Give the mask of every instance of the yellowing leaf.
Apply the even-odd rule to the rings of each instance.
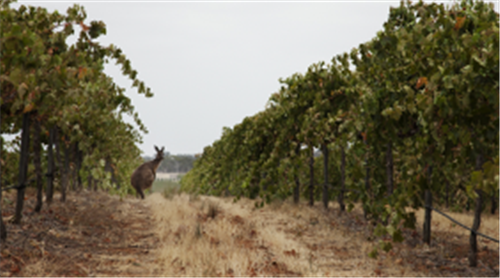
[[[90,30],[90,27],[86,25],[82,22],[80,22],[80,25],[83,30],[86,31]]]
[[[366,143],[367,137],[367,133],[365,132],[361,132],[362,138],[363,136],[363,141],[365,141]]]
[[[456,19],[456,23],[454,27],[455,30],[459,30],[464,25],[465,21],[466,18],[464,17],[457,17]]]
[[[420,89],[423,85],[427,85],[428,83],[428,81],[426,77],[421,77],[417,80],[416,89]]]
[[[81,67],[78,70],[78,79],[82,79],[86,74],[87,72],[87,68]]]
[[[18,88],[18,94],[21,99],[23,98],[25,94],[28,89],[28,86],[24,82],[20,84]]]
[[[26,105],[23,111],[23,113],[27,113],[33,110],[35,106],[34,105],[33,103],[28,103],[30,104]]]

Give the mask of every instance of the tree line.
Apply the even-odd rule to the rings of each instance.
[[[281,88],[271,96],[265,110],[246,118],[232,128],[224,127],[222,137],[206,148],[191,170],[181,180],[182,190],[208,194],[258,198],[257,207],[276,198],[284,199],[290,197],[298,204],[300,197],[307,198],[310,205],[319,200],[327,209],[330,200],[336,199],[341,211],[352,208],[357,201],[361,203],[366,218],[376,224],[375,235],[389,235],[395,243],[403,240],[402,227],[415,228],[415,214],[406,208],[422,208],[425,190],[431,190],[441,204],[452,207],[468,207],[478,211],[483,210],[486,197],[491,199],[493,213],[498,205],[499,131],[499,58],[499,17],[492,4],[479,1],[464,0],[447,6],[443,4],[401,2],[400,6],[391,8],[387,21],[373,39],[333,58],[329,63],[321,62],[313,64],[303,73],[296,73],[280,80]],[[379,248],[389,250],[392,243],[381,240],[371,254],[375,256]],[[313,155],[320,150],[321,156]]]
[[[105,46],[96,41],[99,37],[106,34],[106,24],[101,21],[88,21],[84,7],[77,5],[70,7],[64,14],[57,11],[49,12],[45,8],[22,5],[16,9],[12,7],[13,1],[0,1],[0,28],[1,134],[1,180],[2,191],[8,188],[18,189],[15,214],[12,222],[17,225],[21,222],[25,190],[27,186],[35,186],[37,190],[37,201],[35,211],[40,212],[44,193],[48,204],[52,203],[55,190],[60,190],[61,202],[65,202],[67,190],[80,190],[86,185],[90,190],[99,188],[123,195],[133,192],[129,181],[131,173],[142,161],[137,144],[141,142],[141,133],[148,133],[130,101],[124,93],[125,89],[118,86],[111,77],[104,73],[104,65],[112,61],[121,67],[122,74],[128,78],[139,94],[152,97],[152,92],[137,76],[138,74],[120,48],[114,45]],[[132,116],[138,129],[123,120],[123,114]],[[3,219],[1,219],[1,239],[5,240],[7,235]],[[15,137],[11,142],[5,141],[4,134],[10,134]],[[76,42],[70,45],[67,38],[73,35],[77,37]]]
[[[185,173],[189,171],[193,168],[193,162],[197,159],[196,155],[185,154],[173,155],[168,152],[165,155],[164,159],[157,170],[157,172],[176,173]],[[145,156],[143,158],[145,162],[150,161],[154,159],[153,157]]]

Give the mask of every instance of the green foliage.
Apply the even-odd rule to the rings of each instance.
[[[0,20],[1,30],[0,39],[1,61],[0,65],[1,95],[1,124],[0,128],[2,133],[16,133],[20,131],[22,115],[29,112],[35,120],[40,121],[42,126],[42,143],[48,143],[48,130],[55,126],[59,129],[58,141],[63,145],[72,146],[76,144],[84,157],[80,173],[85,180],[89,175],[98,180],[101,187],[122,195],[132,192],[128,179],[132,172],[140,163],[140,152],[136,144],[141,142],[141,134],[132,126],[124,122],[122,118],[123,113],[133,116],[140,132],[147,132],[134,109],[129,98],[123,94],[124,90],[116,85],[111,78],[103,72],[105,63],[111,59],[121,66],[123,74],[131,79],[132,86],[147,97],[152,97],[152,92],[137,77],[137,72],[133,70],[129,61],[119,48],[113,45],[103,47],[95,40],[106,33],[106,25],[100,21],[86,22],[86,12],[82,6],[76,5],[68,9],[65,15],[56,11],[52,13],[43,8],[22,5],[17,9],[10,8],[10,1],[3,1],[0,10]],[[75,26],[79,26],[81,30],[75,44],[67,45],[67,38],[75,32]],[[105,170],[105,161],[111,165],[111,172]],[[112,183],[121,183],[120,188]]]
[[[174,196],[178,194],[180,189],[180,184],[175,181],[169,180],[155,180],[152,185],[151,192],[158,192],[162,193],[165,198],[170,199]]]
[[[372,250],[372,251],[369,252],[368,256],[371,258],[376,259],[378,256],[378,250],[375,246]]]
[[[207,194],[228,194],[237,197],[258,198],[255,205],[259,206],[276,198],[285,198],[292,195],[296,176],[302,185],[308,183],[308,156],[311,150],[325,143],[331,153],[329,170],[332,187],[340,183],[339,149],[344,146],[346,153],[346,186],[349,191],[346,196],[348,202],[362,201],[366,215],[378,224],[374,232],[376,236],[390,236],[395,243],[403,240],[401,227],[415,228],[415,214],[407,212],[406,207],[419,208],[423,206],[421,195],[427,189],[440,195],[464,196],[467,191],[472,199],[477,188],[490,195],[498,194],[499,88],[499,29],[498,16],[492,5],[479,1],[464,1],[448,5],[420,2],[416,3],[404,2],[398,7],[392,8],[383,28],[373,39],[346,53],[334,57],[329,65],[322,62],[311,65],[305,74],[298,73],[281,80],[282,88],[271,96],[265,110],[245,119],[232,128],[224,128],[221,138],[206,148],[194,167],[181,181],[181,188],[186,191]],[[394,188],[390,193],[386,185],[388,181],[386,151],[389,143],[391,148]],[[320,184],[322,168],[315,162],[315,185]],[[377,248],[388,251],[392,246],[391,242],[381,241]],[[466,198],[452,198],[452,202],[468,202]],[[484,158],[483,163],[476,168],[478,158]],[[376,248],[369,256],[378,256]],[[319,197],[318,186],[314,196]],[[336,190],[330,197],[338,195]]]

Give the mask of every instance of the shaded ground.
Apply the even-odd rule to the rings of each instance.
[[[288,202],[276,203],[255,210],[252,201],[243,199],[236,203],[228,198],[176,195],[165,198],[157,192],[142,200],[110,196],[103,192],[70,192],[66,202],[61,204],[57,195],[51,207],[44,205],[40,213],[33,212],[35,191],[27,190],[23,220],[21,225],[7,224],[8,240],[2,247],[0,265],[0,276],[261,276],[486,276],[499,277],[499,245],[480,239],[479,266],[475,268],[467,267],[468,235],[446,222],[433,221],[432,244],[428,246],[422,243],[420,231],[405,230],[405,242],[394,245],[393,250],[387,253],[381,251],[377,259],[368,258],[367,254],[378,241],[371,238],[372,226],[363,220],[360,211],[339,214],[335,203],[327,213],[319,204],[311,208],[304,204],[296,206]],[[16,191],[5,194],[2,210],[4,219],[8,220],[13,215]],[[482,227],[489,223],[498,226],[498,215],[483,219]],[[486,231],[488,235],[499,236]]]

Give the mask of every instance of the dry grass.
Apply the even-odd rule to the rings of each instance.
[[[2,245],[0,265],[0,273],[2,277],[7,276],[151,276],[158,275],[162,266],[155,262],[154,247],[157,243],[151,219],[148,215],[149,209],[144,203],[134,198],[128,198],[123,201],[117,196],[111,196],[104,192],[95,192],[83,191],[79,193],[69,192],[66,203],[61,203],[57,194],[53,203],[49,208],[45,203],[40,213],[33,212],[35,191],[30,189],[26,193],[24,215],[21,225],[7,224],[8,234],[7,242]],[[2,211],[8,219],[13,213],[14,203],[5,202]],[[15,191],[3,195],[8,200],[15,200]]]
[[[382,251],[377,259],[370,259],[367,254],[381,238],[373,239],[372,232],[373,226],[363,220],[361,208],[357,207],[351,212],[339,213],[337,204],[332,202],[326,212],[318,202],[313,208],[304,203],[295,205],[289,201],[276,202],[256,210],[253,201],[243,198],[235,203],[232,198],[170,194],[166,198],[160,193],[153,193],[144,200],[133,198],[120,199],[102,192],[70,192],[66,204],[55,201],[50,208],[44,206],[41,213],[33,213],[34,191],[27,194],[23,225],[8,225],[9,233],[8,243],[2,245],[0,268],[2,276],[289,276],[498,276],[498,244],[479,239],[479,268],[467,267],[468,238],[469,233],[433,212],[432,241],[430,246],[423,244],[421,238],[423,210],[417,211],[418,231],[404,230],[405,241],[394,245],[393,250],[387,253]],[[498,215],[491,216],[484,213],[480,231],[498,238]],[[13,212],[15,194],[7,192],[2,210],[8,219]],[[472,214],[449,213],[453,217],[467,225],[472,223]]]
[[[289,202],[274,203],[261,209],[255,209],[253,201],[242,199],[235,204],[231,198],[220,198],[201,196],[194,200],[188,195],[177,195],[169,201],[157,194],[153,194],[147,200],[152,210],[161,244],[159,248],[159,258],[166,267],[163,276],[379,276],[421,276],[436,275],[455,276],[439,266],[426,265],[430,257],[424,254],[435,253],[432,248],[438,249],[443,247],[424,246],[419,240],[408,251],[408,244],[396,244],[392,252],[386,253],[382,252],[378,259],[370,259],[367,255],[376,242],[369,240],[371,227],[361,219],[361,214],[358,210],[338,216],[335,208],[327,213],[318,205],[311,208],[304,204],[296,206]],[[434,225],[436,239],[442,236],[439,229],[445,226],[436,215]],[[485,217],[483,228],[498,226],[498,219]],[[428,259],[418,264],[412,264],[412,257],[421,256]],[[215,206],[219,209],[216,217],[210,217],[211,211],[210,206]],[[471,271],[463,274],[478,275]],[[462,271],[468,270],[449,268],[453,270]],[[468,241],[460,240],[466,245]],[[450,228],[455,233],[455,227]]]

